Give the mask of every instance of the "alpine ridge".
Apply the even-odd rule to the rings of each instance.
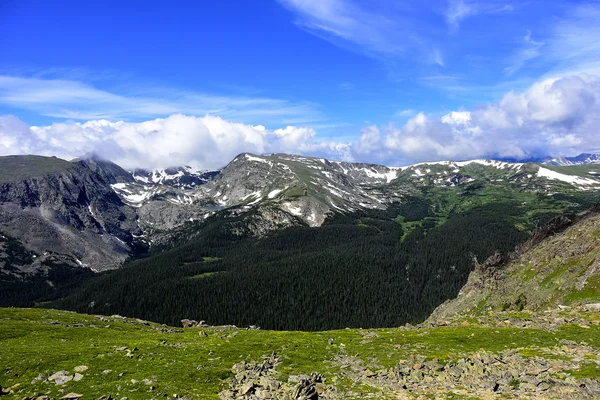
[[[48,252],[65,255],[71,264],[85,266],[97,271],[118,267],[128,256],[141,249],[169,244],[187,224],[204,221],[216,215],[226,219],[243,217],[232,232],[263,235],[271,231],[298,225],[321,226],[331,215],[353,213],[362,210],[383,210],[426,192],[442,192],[446,196],[483,187],[487,190],[537,193],[541,195],[588,192],[600,187],[600,176],[594,164],[571,168],[485,160],[433,162],[400,167],[344,162],[287,154],[255,155],[243,152],[219,171],[196,171],[187,166],[153,171],[136,170],[128,172],[111,162],[90,154],[70,162],[37,156],[12,156],[0,158],[0,170],[3,176],[0,209],[2,232],[20,241],[24,247],[38,255]]]

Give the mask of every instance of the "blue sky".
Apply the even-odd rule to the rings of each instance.
[[[498,105],[512,92],[532,100],[534,84],[550,79],[581,75],[596,77],[600,71],[600,3],[573,1],[468,1],[313,0],[203,1],[60,1],[0,1],[0,113],[27,126],[73,125],[101,119],[138,123],[180,114],[193,117],[217,116],[230,123],[264,126],[270,133],[290,126],[313,131],[299,140],[315,142],[303,151],[316,154],[326,153],[359,160],[402,163],[412,161],[410,146],[397,138],[410,137],[409,127],[422,113],[430,122],[453,112],[471,112]],[[550,143],[570,143],[569,152],[600,147],[598,143],[590,143],[586,134],[565,125],[539,143],[504,152],[508,156],[530,156],[537,152],[556,151]],[[461,143],[443,143],[439,126],[419,133],[432,142],[429,151],[420,151],[421,158],[462,157],[491,155],[489,143],[464,154],[447,150]],[[591,83],[583,84],[554,86],[548,90],[582,90]],[[370,152],[358,149],[360,141],[379,140]],[[574,118],[581,110],[573,110],[561,122]],[[369,132],[375,127],[380,131],[378,140]],[[484,135],[491,130],[478,124]],[[542,132],[555,127],[534,127]],[[593,101],[592,112],[596,113],[598,105]],[[306,142],[297,142],[299,152]],[[8,121],[0,124],[9,130]]]

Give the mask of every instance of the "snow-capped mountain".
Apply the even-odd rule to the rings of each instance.
[[[137,169],[131,172],[132,177],[138,182],[146,184],[153,184],[166,185],[185,190],[193,189],[211,180],[220,171],[195,171],[191,166],[181,166],[179,167],[173,167],[151,171],[141,169]]]
[[[443,204],[445,198],[476,204],[473,200],[501,194],[505,196],[527,193],[543,196],[595,191],[600,189],[600,170],[593,165],[581,168],[485,160],[431,162],[402,167],[332,161],[325,159],[286,154],[256,155],[245,153],[237,156],[220,171],[198,172],[188,167],[178,167],[149,172],[138,170],[129,173],[113,163],[93,157],[86,157],[69,162],[48,157],[32,157],[0,158],[0,176],[4,177],[0,185],[0,215],[5,221],[4,233],[30,244],[41,243],[38,247],[29,247],[35,252],[52,251],[66,255],[96,270],[116,267],[135,246],[166,244],[188,224],[215,218],[226,223],[232,234],[262,235],[270,231],[294,225],[319,226],[333,215],[372,210],[385,210],[395,204],[419,197],[427,203],[433,195]],[[61,240],[53,240],[52,236],[36,237],[41,232],[55,232]],[[586,155],[575,161],[590,162],[598,156]]]
[[[544,165],[557,166],[570,166],[574,165],[595,164],[600,164],[600,154],[584,153],[574,157],[558,157],[552,158],[543,162]]]
[[[236,216],[254,209],[276,209],[291,215],[310,226],[319,226],[332,213],[354,212],[363,209],[384,209],[394,202],[401,202],[407,196],[419,193],[427,188],[463,188],[473,182],[490,187],[500,187],[549,193],[569,187],[573,190],[589,190],[600,185],[597,174],[576,175],[531,163],[513,163],[493,160],[449,161],[423,163],[402,167],[394,167],[372,164],[341,162],[318,158],[286,154],[256,155],[245,153],[239,155],[220,171],[195,173],[188,167],[172,168],[151,172],[133,171],[133,181],[113,184],[113,188],[127,204],[137,208],[150,219],[153,229],[169,229],[188,220],[201,220],[226,207]],[[156,217],[158,207],[170,216],[168,224]],[[146,219],[140,218],[140,226],[149,223]]]

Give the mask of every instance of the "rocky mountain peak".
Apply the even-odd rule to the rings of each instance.
[[[144,184],[166,185],[185,190],[192,190],[206,183],[212,179],[220,172],[218,171],[198,171],[189,166],[175,166],[151,171],[142,169],[136,169],[131,172],[132,179]]]
[[[70,162],[89,170],[100,176],[106,183],[111,184],[131,182],[134,180],[131,174],[116,164],[93,153],[89,153]]]
[[[572,157],[565,157],[561,156],[549,159],[543,162],[543,164],[553,166],[568,166],[577,165],[596,164],[600,164],[600,154],[588,153],[583,153],[579,155]]]

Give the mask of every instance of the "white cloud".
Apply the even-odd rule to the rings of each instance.
[[[445,12],[446,21],[451,28],[455,30],[459,27],[460,23],[467,18],[481,14],[500,14],[512,12],[514,9],[513,5],[505,1],[499,0],[476,1],[472,0],[448,0],[448,5]]]
[[[177,113],[200,115],[210,114],[251,123],[260,118],[263,122],[266,118],[272,123],[285,123],[292,124],[312,122],[322,119],[314,105],[306,102],[293,103],[285,100],[266,98],[253,98],[238,96],[224,96],[201,93],[180,91],[172,89],[149,90],[144,94],[119,94],[99,89],[85,83],[68,79],[42,79],[34,77],[27,77],[0,75],[0,103],[11,107],[32,111],[46,116],[78,120],[111,119],[139,120],[145,118],[165,117]]]
[[[277,140],[277,147],[283,152],[299,152],[304,153],[308,151],[314,150],[314,138],[316,134],[315,130],[311,128],[303,127],[287,126],[286,128],[274,130],[274,135]]]
[[[471,113],[467,111],[453,111],[448,114],[444,115],[441,119],[442,123],[454,125],[463,125],[468,124],[471,120]]]
[[[40,127],[29,127],[17,118],[10,116],[0,117],[0,155],[29,153],[73,158],[88,152],[95,152],[128,168],[138,167],[151,168],[187,164],[204,169],[220,168],[240,152],[266,153],[279,152],[295,153],[336,159],[385,163],[398,165],[432,160],[507,157],[522,158],[532,156],[559,155],[571,155],[600,148],[600,78],[581,74],[565,77],[544,79],[522,92],[507,92],[500,101],[465,110],[452,111],[440,116],[419,113],[411,117],[402,127],[369,125],[363,128],[357,137],[343,140],[321,138],[315,128],[291,125],[272,130],[264,126],[235,123],[216,116],[197,117],[175,114],[166,118],[134,123],[121,121],[93,120],[83,123],[66,122]]]
[[[349,144],[333,141],[322,141],[317,139],[313,128],[291,126],[271,131],[260,125],[256,126],[231,122],[215,116],[197,117],[175,114],[166,118],[134,123],[120,121],[94,120],[83,123],[55,123],[49,126],[29,127],[13,115],[0,117],[0,155],[19,154],[37,154],[71,159],[92,152],[111,160],[126,168],[155,168],[179,165],[190,165],[202,169],[213,169],[222,167],[238,154],[244,152],[261,153],[283,152],[319,155],[333,158],[352,159]]]
[[[533,85],[522,93],[509,92],[498,102],[477,107],[469,111],[453,111],[439,118],[420,113],[410,120],[401,128],[390,128],[377,151],[388,151],[393,161],[404,163],[420,162],[425,160],[462,159],[485,157],[509,157],[522,158],[532,156],[557,155],[570,155],[600,147],[600,135],[597,128],[600,124],[600,78],[583,74],[574,76],[546,79]]]
[[[373,125],[362,129],[356,147],[356,152],[363,154],[370,154],[378,151],[381,147],[381,134],[379,128]]]

